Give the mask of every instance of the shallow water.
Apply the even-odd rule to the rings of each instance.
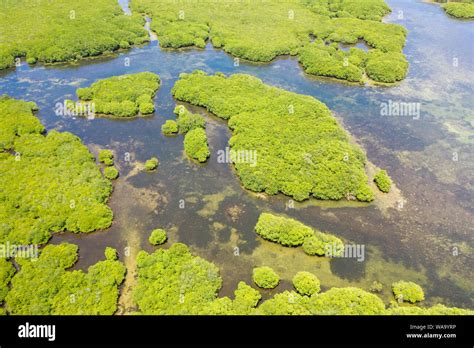
[[[231,294],[239,280],[251,281],[252,266],[263,265],[273,266],[285,281],[275,290],[266,292],[265,297],[290,286],[291,277],[299,270],[310,270],[320,277],[323,288],[352,285],[366,288],[376,279],[386,285],[382,296],[388,303],[390,283],[401,279],[416,281],[424,287],[428,303],[440,301],[449,305],[473,307],[474,289],[473,259],[474,165],[473,161],[474,87],[474,22],[452,20],[436,5],[405,0],[388,2],[393,11],[386,21],[402,24],[410,31],[405,51],[410,63],[408,78],[395,87],[363,87],[305,75],[295,58],[283,56],[269,64],[258,64],[241,61],[239,66],[234,66],[234,58],[209,46],[205,49],[161,50],[156,42],[111,56],[69,64],[30,67],[26,65],[0,73],[0,94],[7,93],[13,97],[36,101],[40,108],[38,116],[47,128],[73,132],[94,151],[100,146],[114,149],[121,176],[114,184],[115,189],[110,201],[116,217],[110,230],[78,235],[66,233],[54,235],[51,243],[72,242],[80,245],[80,259],[75,267],[84,269],[101,258],[106,245],[116,247],[129,267],[133,267],[133,257],[139,249],[153,250],[147,241],[151,229],[160,227],[168,229],[170,242],[180,241],[189,244],[195,253],[219,264],[224,281],[222,296]],[[404,198],[403,205],[389,208],[381,203],[368,205],[343,202],[320,202],[313,200],[288,209],[289,199],[281,195],[270,197],[244,191],[231,165],[217,163],[217,151],[225,148],[230,135],[226,122],[193,107],[194,111],[207,115],[211,157],[206,165],[199,165],[188,160],[183,154],[182,136],[166,137],[161,134],[161,125],[168,119],[175,119],[172,111],[176,103],[169,92],[181,72],[190,72],[196,69],[208,72],[243,73],[255,75],[267,83],[303,94],[311,95],[325,103],[366,151],[370,161],[389,172]],[[151,71],[160,74],[162,85],[155,99],[156,113],[150,117],[127,120],[60,117],[54,114],[55,103],[75,98],[75,90],[102,78],[141,71]],[[307,256],[299,249],[284,248],[257,238],[253,228],[261,211],[284,213],[321,230],[333,233],[352,243],[363,244],[366,250],[364,263],[349,258],[332,260]],[[389,101],[420,103],[420,117],[380,116],[380,105]],[[145,173],[135,169],[136,164],[154,156],[160,158],[160,167],[156,173]]]

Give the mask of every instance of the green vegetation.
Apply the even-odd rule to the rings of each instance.
[[[320,282],[318,278],[313,274],[309,272],[301,271],[294,276],[292,281],[294,286],[298,293],[302,295],[311,296],[316,293],[320,292]]]
[[[206,162],[206,161],[210,154],[205,130],[201,128],[195,128],[186,133],[184,140],[184,148],[187,155],[192,158],[201,162]]]
[[[97,81],[87,88],[80,88],[75,92],[80,100],[80,105],[84,105],[91,104],[96,113],[110,115],[117,117],[131,117],[136,116],[139,111],[142,115],[154,113],[153,97],[160,86],[160,79],[158,75],[150,72],[141,72],[141,73],[121,75],[112,77]],[[70,101],[68,107],[74,109],[78,105]]]
[[[311,297],[308,304],[308,309],[311,314],[336,315],[377,315],[384,314],[385,310],[385,306],[381,299],[377,296],[355,287],[349,287],[345,288],[332,288],[327,291],[316,296]]]
[[[374,177],[374,181],[381,192],[387,193],[390,191],[392,183],[391,178],[390,178],[385,170],[381,170],[376,173]]]
[[[235,296],[234,305],[236,313],[246,314],[250,314],[249,310],[256,307],[262,296],[259,291],[251,287],[244,282],[240,281],[237,288],[235,291]]]
[[[199,128],[205,128],[206,124],[205,120],[203,116],[198,114],[193,114],[187,110],[184,106],[180,105],[175,107],[174,111],[177,116],[177,122],[179,133],[184,134],[194,129]]]
[[[458,307],[447,307],[441,304],[437,304],[431,307],[425,308],[414,306],[400,306],[389,308],[386,312],[386,314],[395,315],[470,315],[474,315],[474,311],[473,310],[457,308]]]
[[[117,250],[113,248],[109,247],[106,247],[104,254],[107,260],[109,260],[114,261],[118,259],[118,257]]]
[[[167,234],[165,230],[161,229],[156,229],[154,230],[153,230],[149,238],[149,242],[153,245],[160,245],[166,242],[167,238]]]
[[[73,3],[67,0],[43,1],[29,0],[2,2],[1,8],[0,31],[2,39],[0,43],[0,69],[14,66],[14,57],[25,57],[28,63],[33,64],[38,61],[48,63],[69,61],[97,55],[149,41],[148,33],[143,27],[145,20],[139,15],[126,16],[116,1],[112,0],[96,0],[93,5],[87,0],[78,0]]]
[[[72,244],[64,243],[59,245],[49,245],[44,248],[37,260],[33,260],[22,258],[15,261],[20,264],[21,269],[11,280],[12,286],[5,299],[7,311],[11,314],[28,315],[112,315],[117,310],[118,288],[124,278],[126,267],[118,261],[108,259],[97,263],[89,267],[87,273],[78,270],[65,271],[76,262],[78,247]]]
[[[210,303],[216,299],[218,291],[222,284],[218,268],[213,264],[198,257],[192,256],[187,247],[180,243],[175,243],[168,250],[158,249],[152,255],[141,250],[137,256],[138,274],[137,285],[134,290],[134,298],[142,313],[147,314],[198,314],[204,312]]]
[[[256,233],[265,239],[287,246],[293,247],[302,245],[304,250],[308,255],[331,256],[340,256],[344,251],[344,244],[339,238],[313,229],[296,220],[268,213],[262,213],[259,218],[255,228]]]
[[[286,246],[301,246],[306,238],[312,236],[314,233],[313,229],[296,220],[275,215],[268,213],[262,213],[259,218],[254,230],[263,238],[280,244]]]
[[[253,273],[253,280],[257,286],[261,288],[268,289],[272,289],[276,287],[279,283],[280,279],[278,275],[269,267],[265,266],[261,267],[258,267],[254,268]]]
[[[112,180],[114,180],[118,178],[119,177],[119,173],[117,169],[114,167],[106,167],[104,170],[104,175],[107,179]]]
[[[10,281],[15,273],[15,268],[12,263],[4,258],[0,258],[0,305],[3,302],[9,290],[8,285]]]
[[[402,52],[406,39],[407,30],[399,25],[382,23],[381,19],[391,11],[383,0],[346,0],[328,1],[294,0],[280,1],[276,0],[260,1],[216,1],[210,6],[204,1],[200,1],[134,0],[131,5],[134,11],[147,14],[153,18],[151,29],[156,32],[161,46],[175,48],[187,46],[204,47],[208,40],[215,46],[237,57],[253,61],[268,62],[280,55],[298,55],[307,73],[358,82],[365,81],[366,63],[371,65],[371,71],[367,70],[367,76],[376,81],[383,82],[395,82],[405,77],[407,64]],[[323,42],[328,43],[356,44],[359,40],[364,40],[371,49],[368,55],[360,50],[355,53],[346,54],[336,46],[326,49]],[[346,67],[343,57],[348,55],[350,64]],[[317,44],[311,43],[311,37],[316,38]],[[361,60],[358,56],[368,56]]]
[[[154,170],[158,167],[159,163],[159,162],[158,158],[154,157],[152,157],[152,158],[146,161],[145,164],[145,169],[149,171],[153,171]]]
[[[181,74],[172,91],[176,99],[203,106],[216,115],[229,121],[228,125],[233,131],[233,135],[229,142],[232,150],[256,151],[258,155],[257,164],[240,161],[234,164],[245,188],[253,191],[274,194],[281,192],[299,201],[308,199],[311,195],[319,199],[341,200],[345,198],[366,201],[373,201],[373,194],[368,185],[368,180],[365,170],[366,155],[355,145],[350,144],[347,135],[325,105],[311,97],[297,94],[266,85],[260,80],[249,75],[237,74],[227,78],[219,74],[209,76],[199,70],[191,74]]]
[[[342,255],[344,251],[344,245],[342,241],[338,238],[329,234],[315,231],[313,236],[311,236],[305,239],[302,247],[305,253],[309,255],[313,255],[333,257],[337,257]]]
[[[170,135],[178,133],[178,126],[176,122],[177,121],[169,120],[165,120],[167,121],[163,124],[161,129],[163,134],[168,135]]]
[[[114,164],[114,156],[111,150],[108,150],[104,149],[99,151],[98,158],[99,162],[103,163],[107,166],[113,166]]]
[[[457,18],[468,19],[474,19],[474,2],[467,0],[469,1],[463,2],[452,2],[446,3],[441,5],[445,12],[450,15]]]
[[[373,281],[369,289],[369,291],[374,293],[378,293],[382,292],[383,288],[383,284],[377,281]]]
[[[414,303],[419,301],[423,301],[425,299],[423,289],[417,284],[413,282],[400,281],[392,284],[392,290],[395,297],[398,301],[403,302],[409,302]]]
[[[79,138],[68,132],[51,131],[45,136],[41,134],[45,129],[33,114],[34,103],[29,103],[4,96],[0,98],[0,142],[3,148],[0,148],[0,242],[7,242],[24,245],[46,243],[53,232],[65,231],[78,232],[90,232],[111,226],[113,216],[112,211],[106,204],[112,190],[110,182],[103,178],[93,156]],[[12,152],[1,152],[6,149]]]
[[[137,256],[138,272],[138,285],[134,290],[134,298],[142,314],[229,315],[259,314],[274,315],[319,315],[338,314],[342,315],[399,314],[472,314],[472,311],[455,308],[449,308],[439,305],[430,308],[408,307],[394,307],[387,309],[382,301],[378,296],[355,287],[341,288],[332,288],[325,292],[319,293],[320,285],[316,277],[309,272],[298,272],[293,279],[294,286],[301,294],[294,291],[286,291],[276,294],[271,298],[258,305],[261,298],[259,291],[240,281],[234,293],[234,301],[227,297],[218,297],[218,292],[222,284],[217,267],[211,263],[191,254],[185,244],[175,243],[168,249],[159,249],[151,254],[141,251]],[[254,268],[254,279],[257,270],[259,279],[264,287],[275,287],[279,281],[278,276],[269,267]]]

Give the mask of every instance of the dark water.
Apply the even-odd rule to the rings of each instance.
[[[213,261],[220,266],[224,284],[221,294],[230,295],[239,280],[250,281],[252,267],[265,264],[274,267],[284,280],[275,292],[291,287],[290,279],[298,270],[310,270],[320,277],[323,288],[354,285],[367,289],[372,281],[378,280],[386,285],[382,296],[388,303],[391,282],[402,279],[416,281],[424,287],[428,303],[441,302],[450,305],[473,307],[474,290],[473,257],[474,165],[473,161],[474,83],[474,23],[451,19],[436,5],[405,0],[388,2],[393,11],[387,21],[401,24],[410,30],[405,51],[410,63],[408,78],[395,87],[361,87],[305,75],[295,58],[282,57],[269,64],[240,63],[236,68],[232,57],[209,46],[205,49],[161,50],[156,42],[112,56],[70,64],[28,67],[25,63],[19,68],[0,73],[0,94],[6,93],[14,97],[36,101],[40,108],[38,116],[47,128],[74,132],[94,151],[100,146],[114,149],[121,176],[116,182],[110,204],[115,214],[114,225],[108,230],[81,236],[67,233],[55,235],[51,243],[72,242],[80,245],[80,259],[75,267],[84,269],[101,258],[105,246],[117,247],[128,267],[133,267],[132,257],[125,252],[127,245],[134,256],[139,249],[154,250],[146,241],[152,229],[160,227],[168,229],[170,242],[180,241],[189,244],[196,254]],[[172,111],[176,103],[169,92],[181,72],[190,72],[199,68],[207,72],[244,73],[255,75],[270,84],[317,98],[328,105],[345,127],[363,147],[372,163],[388,170],[403,198],[403,207],[393,200],[369,205],[310,201],[288,209],[288,197],[256,195],[242,189],[231,165],[217,163],[216,151],[226,148],[230,133],[225,122],[209,114],[207,131],[212,155],[206,165],[190,162],[183,154],[182,136],[166,137],[161,134],[161,125],[168,119],[175,119]],[[162,85],[155,100],[156,113],[150,117],[125,120],[72,118],[55,116],[54,109],[56,103],[75,96],[75,90],[102,78],[141,71],[151,71],[160,74]],[[306,256],[301,250],[284,248],[258,239],[253,228],[261,211],[285,213],[321,230],[333,233],[352,243],[363,244],[366,250],[365,262],[348,259],[330,260]],[[420,103],[420,117],[380,116],[380,104],[390,101]],[[135,169],[136,164],[154,156],[160,158],[160,167],[156,173],[145,173]],[[197,112],[206,113],[200,108],[192,108]]]

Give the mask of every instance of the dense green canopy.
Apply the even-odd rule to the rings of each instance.
[[[263,238],[283,245],[293,247],[302,245],[305,252],[309,255],[316,255],[323,256],[328,254],[332,257],[341,255],[344,251],[344,245],[342,240],[332,235],[315,230],[308,226],[294,219],[284,217],[267,213],[262,213],[259,218],[254,230]]]
[[[143,27],[145,21],[141,16],[137,15],[128,16],[124,14],[116,0],[96,0],[92,2],[88,0],[56,0],[52,1],[23,0],[19,1],[2,1],[0,5],[0,69],[14,66],[14,57],[26,57],[29,64],[37,61],[46,62],[59,62],[79,59],[83,57],[96,56],[102,53],[128,47],[132,44],[140,44],[149,40],[148,33]]]
[[[395,297],[397,301],[404,302],[402,301],[414,303],[419,301],[423,301],[425,298],[423,289],[417,284],[413,282],[399,281],[392,284],[392,290]]]
[[[271,298],[258,305],[261,298],[260,292],[243,282],[239,282],[233,300],[228,297],[217,297],[222,284],[218,268],[213,264],[199,257],[192,255],[186,245],[176,242],[167,250],[161,248],[150,254],[142,250],[138,255],[138,283],[134,291],[134,298],[142,314],[190,315],[240,315],[255,314],[278,315],[317,315],[338,314],[342,315],[371,314],[439,314],[472,314],[472,311],[455,308],[448,308],[440,305],[430,308],[406,307],[393,307],[387,310],[381,299],[376,295],[355,287],[339,288],[332,288],[325,292],[319,293],[320,288],[319,281],[315,275],[307,272],[298,272],[293,279],[294,286],[301,294],[294,291],[286,291],[276,294]],[[278,284],[279,278],[270,267],[259,267],[254,270],[254,279],[258,277],[259,287],[272,288]]]
[[[355,44],[359,40],[364,40],[374,52],[383,53],[383,59],[376,55],[368,55],[367,64],[377,63],[379,67],[376,74],[373,67],[367,74],[372,80],[383,82],[393,82],[404,79],[408,65],[402,51],[406,38],[407,31],[399,25],[382,23],[381,19],[391,11],[383,0],[304,0],[230,1],[213,1],[211,6],[207,0],[187,1],[157,0],[134,0],[131,4],[132,10],[150,15],[153,19],[151,27],[157,34],[161,46],[176,48],[186,46],[204,47],[208,38],[215,47],[220,47],[225,51],[237,57],[255,61],[267,62],[279,55],[291,54],[298,55],[308,73],[359,82],[364,80],[365,60],[356,66],[350,65],[346,67],[342,58],[345,54],[338,47],[329,52],[320,46],[311,45],[312,38],[329,43]]]
[[[276,287],[279,283],[280,279],[273,269],[267,266],[263,266],[261,267],[257,267],[253,269],[252,277],[256,285],[261,288],[268,289],[272,289]]]
[[[93,110],[97,113],[110,115],[118,117],[129,117],[136,116],[139,112],[143,115],[153,113],[154,109],[153,98],[160,85],[160,79],[158,75],[150,72],[143,72],[134,74],[127,74],[119,76],[115,76],[97,81],[87,88],[78,88],[77,95],[81,102],[75,104],[69,101],[68,106],[73,109],[78,105],[89,104],[93,107],[89,110]]]
[[[350,143],[347,135],[325,105],[312,97],[289,92],[281,89],[266,85],[260,80],[249,75],[239,74],[226,77],[221,74],[209,76],[199,70],[190,74],[181,74],[172,91],[177,99],[205,107],[211,112],[220,117],[229,120],[229,127],[234,131],[229,143],[233,150],[246,152],[255,151],[257,155],[257,162],[235,161],[235,167],[245,188],[258,192],[264,191],[269,194],[284,193],[299,201],[306,199],[311,195],[317,198],[337,200],[345,198],[373,201],[373,194],[368,185],[368,180],[365,170],[365,156],[358,146]]]
[[[74,314],[87,315],[111,315],[116,311],[119,292],[118,287],[123,281],[126,270],[124,265],[110,257],[89,267],[87,273],[80,271],[65,271],[76,262],[78,247],[72,244],[64,243],[59,245],[49,245],[44,248],[37,260],[25,259],[15,259],[21,268],[19,272],[15,274],[11,282],[11,288],[5,299],[7,311],[11,314],[38,315],[70,315]]]
[[[12,152],[0,152],[0,242],[8,241],[16,244],[46,243],[53,232],[68,230],[72,232],[91,232],[95,230],[108,228],[111,224],[113,215],[111,210],[106,204],[112,189],[110,182],[103,177],[92,155],[76,136],[67,132],[52,131],[45,136],[40,133],[45,130],[32,112],[33,104],[7,97],[0,97],[0,141],[3,149],[8,148]]]
[[[443,4],[442,5],[442,6],[446,13],[454,17],[464,19],[474,19],[474,2],[471,0],[465,0],[462,2],[451,2]]]
[[[187,155],[192,158],[200,162],[205,162],[210,155],[207,138],[206,131],[202,128],[195,128],[186,133],[184,140],[184,148]]]

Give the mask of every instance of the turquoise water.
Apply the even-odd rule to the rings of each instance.
[[[473,307],[473,245],[474,179],[473,147],[474,97],[474,23],[451,19],[436,5],[405,0],[387,1],[394,12],[385,21],[401,24],[409,30],[405,53],[410,63],[407,79],[394,87],[362,87],[306,75],[294,57],[281,57],[267,65],[241,61],[237,68],[232,57],[209,46],[205,49],[161,50],[157,42],[113,55],[73,64],[23,66],[0,73],[0,93],[37,102],[40,108],[38,116],[48,129],[57,129],[77,134],[93,151],[97,146],[114,149],[121,174],[110,202],[115,214],[114,225],[108,230],[81,236],[67,233],[55,235],[51,243],[69,241],[80,245],[80,258],[76,268],[84,268],[102,258],[104,246],[153,250],[146,240],[152,228],[163,227],[170,230],[170,240],[188,243],[195,253],[217,263],[221,268],[224,281],[222,295],[230,294],[240,279],[250,281],[251,267],[264,262],[279,268],[281,273],[293,274],[302,266],[321,277],[323,287],[356,285],[367,288],[374,279],[385,279],[384,299],[389,300],[389,282],[403,278],[420,282],[426,290],[427,303],[440,301],[450,305]],[[404,198],[403,208],[385,208],[375,204],[367,205],[309,202],[287,209],[288,198],[283,196],[258,197],[242,188],[231,166],[217,163],[217,151],[226,147],[230,135],[226,122],[207,114],[211,158],[206,165],[198,165],[187,160],[183,154],[182,137],[163,137],[161,127],[165,120],[174,118],[172,111],[176,103],[169,92],[181,72],[195,71],[253,74],[267,83],[299,93],[311,95],[325,103],[366,151],[370,161],[389,172]],[[75,90],[102,78],[141,71],[151,71],[160,74],[162,85],[155,100],[156,113],[150,117],[125,120],[71,118],[55,116],[54,104],[75,97]],[[308,257],[293,250],[282,250],[257,238],[253,228],[261,211],[284,213],[319,229],[333,233],[353,243],[364,244],[368,252],[365,262],[348,259],[338,259],[331,262]],[[420,118],[380,115],[380,105],[389,101],[420,103]],[[161,160],[159,170],[153,174],[134,171],[136,162],[142,162],[155,155]],[[276,292],[291,285],[286,278]],[[233,255],[237,245],[241,256]],[[201,108],[192,108],[197,112],[205,113]],[[125,160],[128,152],[132,161]]]

